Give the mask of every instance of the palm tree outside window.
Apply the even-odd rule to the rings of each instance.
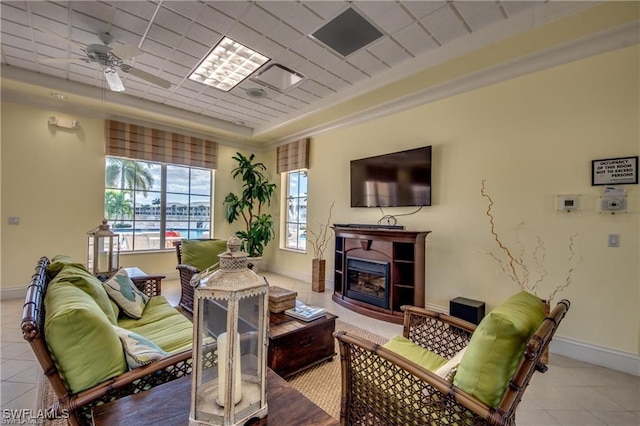
[[[213,175],[212,170],[178,165],[150,162],[107,156],[105,172],[105,215],[113,230],[122,235],[121,251],[130,251],[170,249],[174,240],[184,238],[209,238],[211,234],[211,195]]]

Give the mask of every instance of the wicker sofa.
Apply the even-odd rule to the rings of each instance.
[[[95,293],[104,290],[100,281],[94,282],[82,269],[82,265],[53,262],[43,256],[38,262],[26,293],[21,327],[24,339],[28,341],[58,399],[51,409],[61,414],[67,412],[71,414],[70,424],[91,424],[91,407],[145,390],[191,373],[191,354],[192,324],[160,295],[155,294],[155,286],[145,286],[141,289],[149,298],[139,321],[114,312],[118,324],[113,324],[105,313],[104,295]],[[114,325],[133,330],[140,335],[155,342],[166,352],[166,356],[131,370],[123,350],[123,345],[114,330]],[[112,311],[119,309],[112,306]]]
[[[501,365],[506,359],[495,357],[489,362],[483,359],[479,367],[488,376],[464,391],[462,382],[455,381],[461,373],[462,364],[458,365],[454,378],[441,376],[393,350],[343,332],[333,333],[339,343],[342,367],[341,425],[361,424],[386,426],[391,425],[515,425],[516,410],[534,372],[545,372],[548,366],[540,361],[556,330],[571,305],[567,300],[561,300],[547,317],[542,316],[538,328],[527,338],[523,339],[510,370],[505,376],[504,386],[491,403],[482,400],[478,392],[486,390],[487,384],[495,375],[490,368]],[[403,337],[421,348],[450,360],[466,346],[465,357],[471,349],[472,337],[482,338],[487,337],[485,328],[476,333],[476,325],[451,316],[412,306],[405,306]],[[500,333],[497,339],[490,337],[492,346],[502,338]],[[503,317],[497,320],[502,322],[511,320]]]

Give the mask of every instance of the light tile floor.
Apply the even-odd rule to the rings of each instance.
[[[551,354],[549,370],[545,374],[535,373],[518,410],[517,421],[518,425],[615,425],[640,426],[640,378],[627,374]],[[38,383],[42,376],[40,368],[28,344],[23,340],[20,328],[23,300],[10,300],[0,302],[1,333],[0,356],[1,390],[0,399],[0,409],[37,409],[37,398]],[[298,291],[298,299],[308,304],[322,306],[339,316],[340,320],[388,338],[402,333],[402,326],[379,321],[350,311],[334,303],[331,299],[331,290],[320,293],[313,292],[308,283],[266,272],[266,276],[270,284]],[[172,304],[177,304],[180,292],[178,280],[163,280],[162,292]]]

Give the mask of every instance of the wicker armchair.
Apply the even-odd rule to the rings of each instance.
[[[178,265],[176,268],[179,272],[181,288],[181,297],[178,306],[191,316],[193,314],[194,298],[194,289],[191,283],[191,279],[195,274],[201,272],[198,268],[188,264],[183,264],[182,247],[182,241],[175,241],[174,246],[176,250]],[[201,239],[198,241],[217,241],[217,239]]]
[[[42,257],[37,264],[26,294],[21,326],[24,339],[28,341],[42,369],[59,400],[50,409],[61,417],[65,412],[70,414],[69,423],[73,425],[91,424],[91,411],[92,407],[129,395],[140,392],[191,373],[191,349],[171,355],[134,370],[130,370],[81,392],[74,394],[67,388],[54,361],[47,345],[44,326],[45,320],[44,301],[50,280],[46,271],[50,262],[48,258]],[[155,293],[155,286],[143,286],[140,290],[146,292],[148,296],[155,296],[149,290]]]
[[[492,408],[438,376],[401,356],[367,340],[340,331],[333,334],[339,341],[342,369],[342,391],[340,420],[342,425],[364,424],[369,425],[514,425],[517,407],[535,370],[545,372],[548,367],[539,361],[570,305],[568,301],[562,299],[528,341],[524,357],[497,407]],[[475,329],[475,325],[451,316],[416,307],[404,307],[404,324],[403,335],[419,345],[448,359],[467,345]]]

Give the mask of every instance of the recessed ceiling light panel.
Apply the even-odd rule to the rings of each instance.
[[[203,60],[189,76],[189,79],[195,81],[214,87],[221,90],[228,91],[240,83],[269,60],[269,58],[225,36]]]
[[[292,70],[280,64],[271,64],[251,79],[282,93],[298,85],[306,79],[303,75]]]

